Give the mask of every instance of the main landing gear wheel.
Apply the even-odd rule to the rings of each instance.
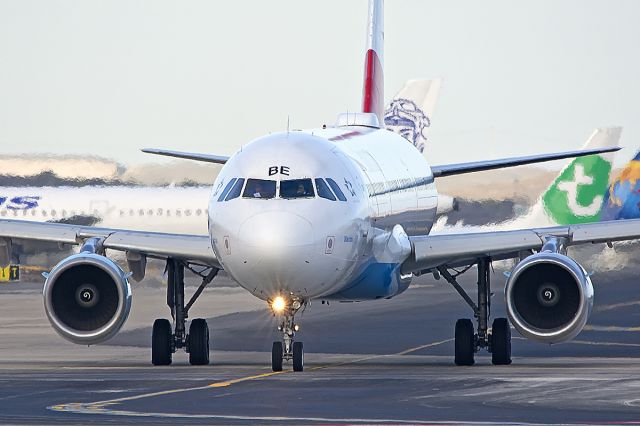
[[[170,322],[165,319],[156,319],[153,325],[152,336],[152,364],[157,366],[160,365],[170,365],[172,361],[172,356],[173,350],[172,346],[173,340],[173,336]]]
[[[294,342],[292,350],[293,354],[293,372],[302,372],[304,368],[304,351],[302,342]]]
[[[473,324],[470,319],[458,319],[455,326],[455,364],[461,366],[469,366],[474,364],[475,342],[475,336]]]
[[[283,367],[283,346],[282,342],[273,342],[272,351],[272,371],[277,372],[282,371]]]
[[[191,323],[189,330],[188,343],[189,359],[190,365],[205,365],[209,364],[209,329],[206,320],[202,319],[194,319]]]
[[[153,327],[152,344],[152,365],[169,365],[172,361],[172,354],[181,348],[189,353],[189,360],[192,365],[206,365],[210,363],[209,350],[209,331],[205,319],[196,319],[191,322],[188,334],[186,328],[189,311],[208,284],[215,278],[220,269],[213,268],[197,271],[192,268],[186,263],[180,260],[168,258],[166,267],[167,279],[167,304],[170,309],[173,320],[173,330],[171,323],[165,319],[156,320]],[[185,267],[202,278],[202,282],[189,300],[185,302],[184,279],[184,273]]]
[[[491,339],[492,361],[493,365],[507,365],[511,364],[511,331],[507,318],[497,318],[493,320]]]

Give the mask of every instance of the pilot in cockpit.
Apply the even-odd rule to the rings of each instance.
[[[254,186],[253,197],[256,198],[262,198],[263,196],[263,192],[262,187],[260,183],[256,183],[255,188]]]
[[[302,182],[298,183],[296,194],[299,197],[303,197],[308,196],[306,189]]]

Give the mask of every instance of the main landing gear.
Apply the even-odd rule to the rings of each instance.
[[[297,299],[290,302],[278,295],[271,303],[271,307],[275,314],[282,317],[278,330],[283,334],[282,341],[273,342],[272,349],[272,370],[275,372],[282,371],[283,367],[283,361],[292,361],[293,367],[293,371],[300,372],[304,370],[304,350],[302,342],[294,342],[295,332],[299,331],[300,327],[294,321],[294,316],[305,303]]]
[[[206,365],[210,363],[209,350],[209,330],[206,320],[200,318],[192,320],[187,334],[186,330],[186,322],[189,310],[205,288],[218,273],[218,269],[212,269],[205,275],[201,272],[191,270],[200,275],[203,279],[201,284],[186,305],[184,295],[184,263],[174,259],[167,259],[167,266],[168,281],[167,286],[167,304],[170,308],[175,327],[173,331],[170,321],[166,319],[156,319],[153,325],[152,338],[152,365],[170,365],[172,361],[172,356],[177,350],[182,348],[189,353],[189,361],[191,365]]]
[[[446,267],[439,267],[438,271],[454,288],[463,298],[472,309],[477,322],[477,330],[474,329],[471,319],[458,319],[455,326],[455,365],[474,365],[474,354],[483,348],[492,354],[492,364],[497,365],[506,365],[511,364],[511,331],[507,318],[497,318],[493,321],[491,332],[489,332],[488,325],[490,314],[490,298],[491,294],[489,269],[490,265],[490,258],[480,258],[477,263],[478,277],[477,304],[473,301],[462,287],[456,282],[456,277],[465,271],[458,273],[454,276],[450,274]]]

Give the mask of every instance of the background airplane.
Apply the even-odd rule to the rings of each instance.
[[[605,194],[608,191],[614,153],[605,153],[573,159],[562,169],[555,179],[526,213],[506,221],[479,226],[467,226],[463,222],[452,225],[445,225],[445,218],[441,218],[433,231],[434,233],[467,232],[476,232],[489,230],[508,230],[529,227],[567,225],[594,222],[600,220],[602,206]],[[621,127],[596,128],[582,147],[585,149],[591,149],[613,147],[618,147],[622,129]]]
[[[631,219],[640,218],[640,150],[634,157],[615,178],[605,192],[603,204],[600,216],[601,220],[608,220]]]

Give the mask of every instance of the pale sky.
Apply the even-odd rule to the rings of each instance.
[[[108,0],[104,1],[0,0],[0,145],[4,154],[47,152],[101,155],[129,164],[153,160],[137,150],[146,146],[229,155],[243,144],[270,131],[285,130],[288,115],[293,128],[315,127],[334,122],[338,112],[357,110],[360,106],[367,0],[240,0],[226,1]],[[408,78],[445,78],[426,149],[432,165],[580,148],[596,126],[623,125],[622,145],[627,147],[618,157],[618,164],[626,162],[640,146],[639,104],[640,94],[640,2],[632,0],[554,0],[518,1],[386,0],[385,80],[387,100]]]

